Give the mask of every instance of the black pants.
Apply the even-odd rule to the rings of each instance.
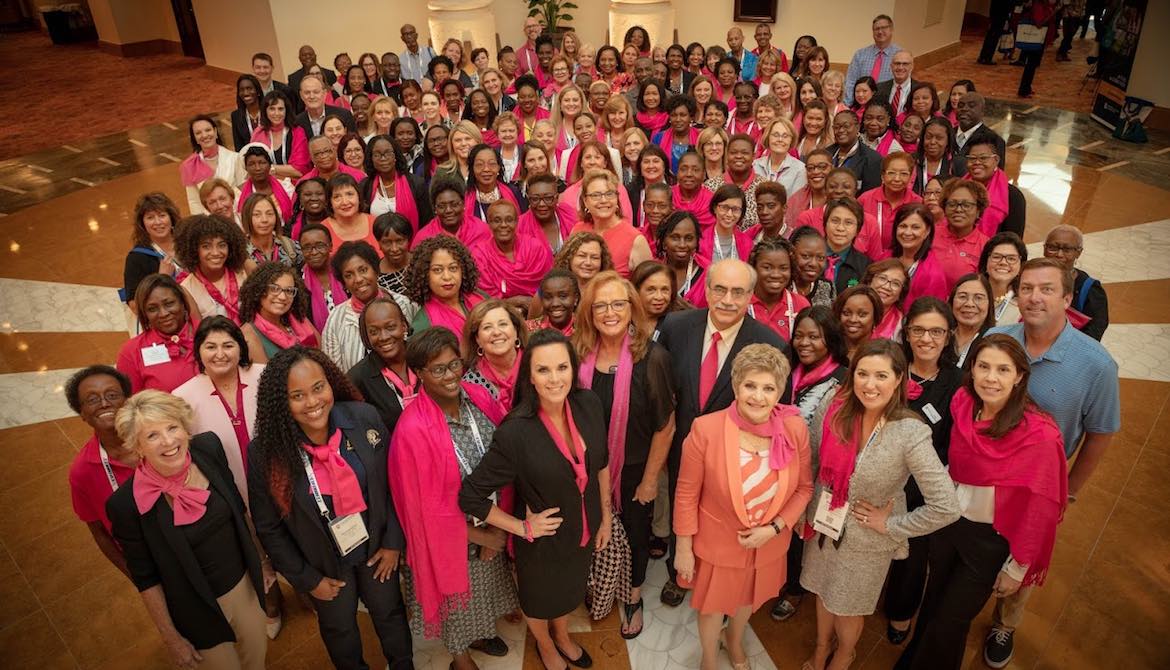
[[[990,61],[994,58],[1003,29],[1005,23],[1012,9],[1013,0],[991,0],[990,11],[990,23],[979,56],[980,61]]]
[[[649,542],[653,517],[654,503],[642,504],[633,499],[637,488],[642,480],[645,468],[645,463],[624,466],[621,473],[621,485],[622,507],[620,518],[627,534],[631,552],[631,586],[636,588],[641,586],[645,580],[647,568],[650,559]]]
[[[991,595],[997,576],[1009,555],[1008,542],[994,530],[991,524],[973,522],[961,517],[958,521],[930,535],[929,560],[929,576],[920,614],[912,639],[895,666],[896,670],[959,670],[964,656],[966,639],[973,619],[978,615]]]
[[[884,613],[888,621],[909,621],[917,612],[922,600],[924,587],[926,583],[929,554],[929,535],[909,539],[909,557],[892,561],[888,575],[884,603]]]
[[[796,533],[794,528],[786,558],[786,581],[781,590],[780,596],[802,596],[808,592],[800,585],[799,581],[803,562],[803,550],[804,542]]]
[[[1021,77],[1018,92],[1019,96],[1032,95],[1032,85],[1036,71],[1040,64],[1044,53],[1043,49],[1028,51],[1021,51],[1020,58],[1024,64],[1024,70]]]
[[[1058,50],[1059,53],[1066,56],[1071,49],[1071,45],[1075,34],[1083,21],[1087,21],[1087,18],[1077,17],[1067,17],[1063,19],[1062,36],[1062,40]]]
[[[364,561],[357,565],[342,564],[339,579],[347,583],[332,601],[313,600],[317,610],[320,634],[333,664],[340,670],[369,670],[363,657],[361,637],[356,617],[358,597],[366,604],[384,654],[392,670],[413,669],[412,642],[402,598],[398,570],[383,583],[373,578],[374,568],[365,566]]]
[[[667,457],[667,464],[668,486],[671,514],[672,527],[668,542],[667,567],[669,580],[677,584],[677,573],[674,566],[676,554],[676,537],[673,531],[673,525],[675,517],[673,504],[676,498],[676,489],[681,466],[681,449],[676,450],[672,448]]]

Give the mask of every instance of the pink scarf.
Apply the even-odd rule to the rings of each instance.
[[[437,326],[445,327],[451,330],[462,345],[463,327],[466,321],[466,314],[454,309],[433,297],[423,305],[423,311],[426,313],[432,327]],[[459,300],[467,313],[484,299],[480,294],[472,292]]]
[[[199,269],[195,269],[192,274],[214,301],[222,306],[233,323],[240,325],[239,312],[239,284],[235,274],[232,270],[225,268],[225,289],[222,293],[212,282],[205,278]]]
[[[316,275],[309,266],[305,265],[302,274],[306,289],[310,296],[311,303],[312,319],[314,325],[319,331],[324,329],[329,312],[324,296],[324,291]],[[331,297],[335,307],[343,302],[346,295],[343,285],[330,272],[329,276]]]
[[[492,240],[490,229],[484,221],[473,216],[466,216],[454,236],[469,249],[482,240]],[[415,234],[411,241],[412,248],[416,246],[423,240],[440,235],[450,235],[442,225],[436,216]]]
[[[727,410],[727,415],[740,430],[759,437],[771,437],[768,465],[773,470],[780,470],[785,468],[791,461],[795,453],[795,447],[789,439],[783,423],[785,418],[792,416],[800,416],[800,410],[792,405],[779,403],[772,408],[767,422],[758,424],[752,423],[740,414],[737,404]]]
[[[665,112],[661,111],[653,112],[637,112],[635,118],[640,125],[652,133],[656,132],[664,127],[669,119],[669,115]]]
[[[272,194],[279,206],[282,214],[282,220],[289,220],[292,215],[293,203],[280,181],[274,176],[270,175],[268,179]],[[242,213],[244,203],[251,194],[254,193],[254,187],[251,180],[245,180],[244,184],[240,188],[240,194],[237,207],[238,212]]]
[[[570,465],[573,471],[576,487],[581,497],[582,532],[579,546],[585,547],[590,539],[589,526],[585,506],[585,489],[588,482],[588,477],[586,457],[586,446],[575,425],[572,415],[570,404],[566,398],[564,402],[564,415],[572,444],[580,447],[578,454],[579,460],[574,458],[569,446],[560,432],[546,413],[542,407],[539,411],[539,416],[549,435],[562,455]]]
[[[539,240],[547,246],[549,246],[543,226],[537,221],[534,212],[530,209],[520,216],[517,225],[517,236]],[[560,229],[560,234],[562,241],[567,240],[570,236],[570,232],[578,221],[578,213],[576,207],[568,203],[558,203],[555,208],[555,216]]]
[[[388,367],[382,367],[380,371],[385,380],[396,390],[404,410],[407,405],[413,401],[417,394],[418,383],[418,379],[414,372],[407,367],[407,376],[405,380],[401,379],[398,374]]]
[[[680,290],[684,299],[696,308],[703,308],[707,307],[707,303],[705,293],[705,272],[709,264],[706,258],[696,254],[693,258],[694,264],[699,270],[692,279],[690,277],[690,287],[686,286],[684,278],[684,284],[680,285]]]
[[[420,225],[419,214],[409,180],[404,174],[398,173],[394,181],[395,192],[394,211],[402,215],[411,223],[413,232],[418,232]],[[375,176],[370,196],[371,200],[379,193],[381,181],[380,176]]]
[[[304,346],[311,347],[317,346],[317,339],[312,327],[307,321],[299,319],[290,313],[288,316],[291,332],[258,315],[251,324],[270,341],[281,349],[287,349],[299,344]]]
[[[672,127],[667,127],[662,130],[657,142],[658,146],[664,151],[669,158],[673,158],[673,148],[675,144],[675,133]],[[685,144],[692,146],[697,146],[699,131],[692,126],[689,130],[688,138]]]
[[[549,246],[544,239],[534,239],[528,236],[517,235],[514,241],[513,252],[514,260],[509,260],[497,247],[494,239],[479,244],[472,248],[472,254],[480,273],[479,288],[494,298],[526,297],[535,295],[544,276],[552,268],[553,258]]]
[[[895,139],[893,131],[886,131],[877,143],[876,152],[883,158],[888,155]]]
[[[215,171],[204,159],[201,151],[196,151],[181,162],[180,167],[180,175],[181,183],[185,186],[195,186],[215,176]]]
[[[171,476],[163,476],[143,458],[136,469],[133,485],[133,494],[139,514],[145,514],[154,507],[160,496],[164,494],[170,496],[174,514],[174,522],[176,526],[188,525],[197,521],[204,515],[211,490],[185,486],[191,463],[191,457],[188,451],[181,472]]]
[[[440,634],[444,620],[453,612],[465,607],[471,597],[467,561],[467,521],[456,500],[462,480],[445,414],[427,393],[423,392],[403,410],[392,436],[388,458],[388,474],[394,505],[406,536],[406,557],[412,572],[416,596],[421,606],[426,635],[432,638]],[[465,382],[461,386],[474,405],[496,425],[504,419],[504,412],[483,387]],[[499,508],[511,512],[511,487],[500,492]]]
[[[688,200],[684,195],[679,184],[671,186],[673,204],[676,210],[686,211],[692,214],[698,222],[700,228],[699,232],[700,236],[715,224],[715,220],[710,211],[710,203],[714,193],[700,186],[695,196]]]
[[[976,227],[988,237],[994,236],[998,231],[1000,225],[1007,216],[1009,206],[1008,181],[1006,175],[1002,169],[996,169],[986,187],[989,203]],[[969,173],[964,179],[973,179]]]
[[[806,370],[805,365],[797,365],[792,373],[793,399],[804,389],[819,383],[830,376],[839,365],[829,356],[825,358],[811,370]]]
[[[818,478],[821,483],[829,487],[832,495],[830,509],[839,508],[849,500],[849,484],[856,465],[856,459],[859,448],[858,443],[863,440],[868,440],[870,436],[860,436],[860,418],[855,421],[853,439],[847,442],[837,434],[833,427],[833,420],[843,404],[844,400],[839,394],[831,403],[822,423],[821,460]]]
[[[515,386],[522,357],[518,351],[507,377],[501,377],[487,359],[481,356],[481,360],[476,367],[480,374],[497,388],[498,403],[506,410],[511,410],[513,403]]]
[[[714,260],[716,244],[717,226],[711,226],[701,233],[699,242],[698,255],[709,260]],[[753,238],[746,232],[735,228],[732,233],[736,254],[740,260],[746,262],[753,247]]]
[[[335,429],[324,445],[301,444],[302,448],[310,455],[312,467],[321,495],[331,495],[333,499],[334,512],[337,518],[364,511],[367,507],[361,492],[360,485],[353,470],[341,455],[340,450],[343,435],[341,429]]]
[[[1017,562],[1029,566],[1022,585],[1039,585],[1044,581],[1054,547],[1056,529],[1062,518],[1067,499],[1067,465],[1059,430],[1050,416],[1033,408],[1026,410],[1023,420],[1003,437],[995,438],[983,434],[991,422],[975,420],[975,402],[966,388],[960,388],[952,399],[951,410],[954,421],[949,454],[949,472],[955,482],[976,486],[993,486],[995,490],[994,529],[1008,540],[1011,554]]]
[[[871,339],[893,339],[896,330],[901,322],[903,314],[897,305],[892,305],[885,310],[882,321],[878,324],[871,335]]]
[[[629,406],[632,381],[632,370],[634,363],[630,347],[630,336],[626,334],[622,341],[616,374],[613,384],[613,396],[607,438],[610,472],[617,473],[610,478],[614,513],[620,513],[622,509],[621,482],[621,474],[626,446]],[[598,354],[600,346],[593,348],[581,362],[579,370],[579,382],[582,388],[592,389]]]

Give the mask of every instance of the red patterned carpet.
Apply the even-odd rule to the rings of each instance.
[[[35,32],[5,34],[0,40],[0,69],[8,74],[8,88],[0,99],[0,136],[7,139],[0,147],[0,159],[29,154],[42,149],[167,121],[174,122],[202,112],[220,111],[234,107],[234,87],[208,79],[199,60],[171,54],[127,59],[98,50],[95,43],[84,45],[53,45],[46,34]]]

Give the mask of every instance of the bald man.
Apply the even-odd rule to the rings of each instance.
[[[301,46],[298,52],[298,59],[303,66],[289,75],[288,80],[288,87],[292,94],[292,100],[297,112],[303,109],[299,94],[301,89],[301,82],[306,73],[315,65],[319,65],[315,49],[310,45],[306,44]],[[337,82],[336,73],[320,65],[323,78],[327,88]]]
[[[735,400],[730,378],[732,360],[747,344],[762,343],[773,345],[787,356],[789,347],[774,330],[747,315],[757,277],[754,268],[736,258],[720,260],[709,267],[705,280],[707,308],[686,310],[669,314],[660,325],[658,341],[671,353],[671,373],[677,396],[675,433],[667,460],[670,495],[673,500],[681,462],[682,445],[696,417],[727,408]],[[675,579],[674,560],[675,545],[672,536],[667,567],[671,577],[663,588],[660,596],[663,603],[672,607],[680,604],[685,594]]]
[[[1070,271],[1074,272],[1074,287],[1071,307],[1089,319],[1087,323],[1077,326],[1080,331],[1100,342],[1109,324],[1108,301],[1106,293],[1101,282],[1075,266],[1083,250],[1084,239],[1080,230],[1070,225],[1060,224],[1053,228],[1046,237],[1043,248],[1044,257],[1058,260]]]
[[[543,31],[543,27],[538,18],[534,16],[530,16],[525,19],[523,30],[526,40],[524,44],[515,51],[518,62],[517,76],[532,72],[538,68],[538,55],[536,49],[536,41]]]
[[[427,71],[428,64],[437,55],[432,47],[426,44],[420,45],[418,32],[414,24],[404,24],[400,29],[400,37],[406,49],[398,55],[401,68],[401,78],[413,80],[421,84]]]
[[[755,78],[758,61],[758,56],[750,51],[744,48],[744,35],[740,27],[733,27],[727,31],[727,41],[729,49],[727,55],[737,60],[740,64],[741,76],[742,81],[750,81]]]
[[[911,79],[914,65],[914,56],[907,50],[898,50],[893,56],[891,63],[892,78],[879,83],[874,95],[875,99],[884,100],[890,103],[896,114],[907,111],[911,108],[910,91],[915,82]]]

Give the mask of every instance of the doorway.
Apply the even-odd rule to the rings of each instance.
[[[205,57],[194,10],[192,0],[171,0],[172,6],[181,43],[183,55],[203,60]]]

